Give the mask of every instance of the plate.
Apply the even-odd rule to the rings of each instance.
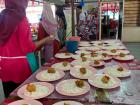
[[[114,66],[107,67],[104,69],[104,73],[110,75],[114,77],[121,77],[119,78],[123,77],[127,77],[131,75],[131,71],[127,69],[122,66],[118,65],[114,65]],[[123,71],[120,71],[116,70],[120,67],[124,68],[123,69]]]
[[[90,65],[90,62],[92,61],[88,60],[84,62],[80,59],[77,60],[75,60],[71,62],[71,65],[75,66],[78,65],[86,65],[84,66]]]
[[[17,100],[19,101],[15,101],[7,105],[21,105],[25,104],[32,105],[43,105],[43,104],[36,100]]]
[[[79,44],[91,44],[87,41],[80,41]]]
[[[94,75],[88,79],[88,82],[93,86],[98,88],[107,89],[111,89],[119,87],[121,83],[121,81],[117,78],[109,76],[110,78],[110,79],[109,83],[106,84],[101,81],[102,77],[106,75],[107,74],[97,74],[95,75]]]
[[[118,50],[119,53],[127,54],[131,53],[127,50]]]
[[[56,90],[59,94],[67,96],[78,96],[86,94],[88,91],[89,93],[90,87],[90,86],[85,80],[84,83],[85,84],[84,87],[80,88],[76,86],[75,81],[77,81],[77,79],[67,79],[69,80],[65,80],[60,82],[56,85]]]
[[[107,51],[102,50],[100,51],[95,52],[101,56],[101,60],[105,61],[110,60],[113,58],[110,56],[108,54]],[[107,54],[107,56],[106,57],[102,55],[103,53]]]
[[[81,60],[81,55],[79,54],[74,54],[73,53],[72,58],[76,60]]]
[[[92,51],[96,51],[101,49],[98,47],[92,46],[90,47],[80,47],[77,49],[81,50]]]
[[[70,52],[69,55],[66,55],[66,53],[57,53],[55,56],[56,58],[65,59],[71,58],[72,54]]]
[[[79,46],[83,47],[87,47],[92,46],[91,44],[87,43],[79,43]]]
[[[114,59],[122,61],[126,61],[133,60],[135,59],[133,55],[125,55],[125,57],[122,57],[118,56],[114,57]]]
[[[55,73],[49,73],[47,72],[49,71],[46,70],[42,71],[36,75],[37,80],[41,81],[45,81],[49,82],[56,81],[64,77],[65,75],[66,74],[62,71],[58,70],[57,69]]]
[[[91,60],[102,60],[102,56],[98,54],[96,55],[98,56],[96,56],[87,55],[83,56]]]
[[[111,60],[113,58],[110,56],[106,56],[105,58],[103,55],[101,60],[106,61]]]
[[[93,52],[83,50],[79,50],[74,53],[79,54],[83,54],[81,53],[87,54],[91,54]]]
[[[116,49],[121,50],[125,50],[127,48],[124,46],[117,46]]]
[[[97,67],[101,67],[105,65],[105,62],[103,61],[99,61],[99,64],[94,64],[94,61],[92,61],[91,63],[90,61],[90,66]]]
[[[53,94],[54,88],[55,87],[51,84],[46,82],[33,82],[35,83],[31,83],[29,84],[33,84],[37,87],[37,91],[35,92],[30,93],[26,90],[27,86],[27,84],[23,86],[18,90],[17,95],[21,98],[28,100],[31,100],[43,98],[49,96],[52,92]]]
[[[76,66],[72,68],[71,67],[70,74],[74,77],[80,79],[87,79],[91,76],[95,74],[96,74],[96,69],[92,67],[88,66],[85,67],[81,66]],[[85,68],[86,69],[86,73],[84,74],[83,75],[80,71],[80,68]]]
[[[86,50],[87,47],[78,47],[79,50]]]
[[[111,52],[111,50],[109,50],[108,49],[107,54],[112,56],[116,56],[120,54],[120,53],[117,49],[115,53]]]
[[[67,61],[68,65],[66,66],[63,65],[64,62],[58,62],[60,63],[56,63],[52,65],[53,68],[58,69],[64,71],[69,71],[71,68],[71,64],[68,62]]]
[[[91,47],[86,47],[86,50],[92,51],[96,51],[101,49],[98,47],[93,47],[95,46]]]
[[[80,103],[80,102],[73,101],[67,100],[69,101],[61,101],[54,104],[52,105],[64,105],[64,103],[66,103],[70,105],[85,105]]]

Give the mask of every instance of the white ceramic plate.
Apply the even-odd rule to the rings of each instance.
[[[56,85],[56,90],[59,94],[67,96],[79,96],[87,93],[87,91],[88,93],[90,89],[90,85],[85,81],[84,82],[84,86],[81,88],[77,87],[75,83],[76,80],[77,82],[77,79],[67,79],[69,80],[65,80],[60,82]]]
[[[81,53],[87,54],[91,54],[93,52],[83,50],[79,50],[74,53],[79,54],[83,54]]]
[[[122,66],[118,65],[114,65],[114,66],[107,67],[104,69],[104,73],[110,75],[114,77],[127,77],[131,75],[131,71],[127,69]],[[123,69],[123,71],[120,71],[116,70],[120,67],[124,68]]]
[[[81,60],[75,60],[70,63],[74,66],[80,65],[84,65],[85,66],[90,65],[90,62],[92,61],[88,60],[84,62]]]
[[[36,91],[31,93],[29,92],[28,92],[26,88],[27,88],[27,84],[23,86],[18,90],[17,95],[21,98],[25,99],[26,100],[31,100],[38,99],[46,97],[52,93],[53,93],[54,89],[54,86],[52,84],[45,82],[33,82],[35,83],[31,83],[29,84],[34,84],[36,87]]]
[[[58,53],[54,56],[57,58],[64,59],[71,58],[72,56],[71,52],[70,55],[66,55],[66,53]]]
[[[125,57],[122,57],[118,56],[114,57],[114,59],[122,61],[126,61],[133,60],[135,59],[133,55],[125,55]]]
[[[22,105],[26,104],[31,105],[43,105],[43,104],[36,100],[17,100],[19,101],[15,101],[7,105]]]
[[[121,83],[121,81],[117,78],[109,76],[110,78],[109,82],[106,84],[101,81],[101,80],[103,77],[104,76],[107,74],[97,74],[95,75],[94,75],[88,79],[88,82],[93,86],[98,88],[107,89],[111,89],[119,87]]]
[[[80,103],[80,102],[73,101],[67,100],[69,101],[61,101],[54,104],[52,105],[64,105],[65,103],[71,105],[85,105]]]
[[[36,75],[37,80],[42,81],[48,81],[46,82],[56,81],[64,77],[65,75],[66,74],[62,71],[58,70],[57,69],[55,73],[48,73],[48,70],[45,70],[41,72]]]
[[[96,74],[96,69],[92,67],[88,66],[84,67],[85,66],[73,66],[75,67],[71,68],[70,73],[73,77],[81,79],[87,79],[91,76],[95,74]],[[84,74],[83,75],[80,71],[80,68],[85,68],[86,69],[86,73]]]
[[[58,62],[60,63],[56,63],[52,65],[53,68],[58,69],[63,71],[67,71],[71,69],[71,65],[68,61],[67,63],[69,64],[66,66],[63,65],[64,62]]]

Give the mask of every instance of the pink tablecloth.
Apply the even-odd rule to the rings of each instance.
[[[109,102],[114,102],[112,103],[120,104],[124,105],[126,104],[133,105],[140,104],[140,82],[139,84],[140,78],[140,63],[136,60],[128,62],[120,62],[113,60],[111,62],[107,62],[105,66],[114,65],[118,64],[119,63],[123,64],[123,65],[132,70],[132,72],[131,77],[126,78],[122,79],[121,87],[116,89],[110,90],[105,90],[108,92],[109,96]],[[89,93],[79,97],[66,97],[61,95],[56,92],[55,92],[49,96],[44,98],[44,99],[39,101],[44,102],[45,102],[44,105],[48,105],[45,103],[48,102],[48,98],[50,100],[59,100],[70,99],[82,102],[97,102],[94,95],[96,91],[96,88],[91,87],[91,89]],[[52,65],[53,64],[57,62],[63,61],[64,60],[53,58],[52,58],[46,62],[39,70],[30,77],[20,86],[14,91],[11,94],[12,97],[16,97],[18,95],[16,94],[19,88],[24,85],[31,82],[35,82],[38,81],[35,77],[37,73],[43,70],[47,67]],[[69,73],[68,71],[63,79],[65,79],[72,78]],[[71,62],[74,59],[67,59],[67,61]],[[60,81],[56,81],[58,82],[53,82],[53,84],[55,84]],[[64,51],[66,50],[61,50],[61,52]],[[102,69],[101,67],[99,70]],[[86,105],[88,105],[87,103]]]

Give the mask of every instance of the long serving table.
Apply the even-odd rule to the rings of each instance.
[[[140,62],[138,62],[135,58],[135,60],[127,62],[121,62],[114,60],[109,61],[111,62],[106,62],[105,66],[108,66],[115,65],[120,63],[126,67],[131,70],[131,76],[126,78],[123,78],[123,80],[121,80],[121,86],[118,88],[117,88],[110,90],[102,90],[95,88],[91,86],[91,88],[90,92],[84,95],[76,97],[69,97],[63,96],[59,94],[55,91],[49,96],[39,100],[39,101],[43,103],[43,105],[50,105],[55,102],[57,101],[66,100],[73,100],[78,101],[84,103],[86,104],[84,105],[93,105],[94,102],[94,105],[98,104],[98,105],[102,103],[107,104],[112,104],[133,105],[140,105],[140,68]],[[44,70],[48,67],[55,63],[62,61],[63,61],[62,59],[52,58],[46,62],[37,72],[33,74],[23,83],[15,90],[11,93],[10,98],[5,100],[5,102],[1,105],[5,105],[10,102],[18,99],[17,92],[20,87],[28,83],[35,82],[39,82],[36,78],[36,74]],[[96,93],[99,91],[104,93],[103,94],[107,97],[107,101],[99,100],[96,98]],[[66,72],[66,74],[64,78],[55,82],[50,82],[55,85],[62,80],[67,79],[73,78],[74,77],[70,76],[69,72]],[[102,73],[103,72],[102,69],[104,68],[99,68],[98,71],[98,73]],[[71,62],[74,59],[70,58],[72,59],[67,59],[67,61]],[[59,52],[64,52],[67,50],[63,49]],[[64,60],[66,61],[66,59]]]

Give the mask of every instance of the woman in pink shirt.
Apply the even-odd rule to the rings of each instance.
[[[6,97],[8,96],[10,92],[14,90],[17,86],[27,79],[31,74],[31,70],[28,62],[26,56],[28,53],[36,51],[34,50],[46,43],[50,43],[55,39],[52,37],[46,37],[43,39],[37,42],[32,42],[32,37],[29,24],[27,20],[25,11],[28,4],[28,0],[5,0],[5,5],[6,9],[3,10],[0,14],[0,77],[2,80]]]

